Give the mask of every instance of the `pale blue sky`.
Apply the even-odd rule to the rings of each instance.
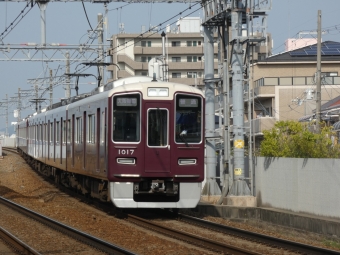
[[[331,40],[340,42],[340,19],[338,13],[340,9],[340,0],[273,0],[272,10],[268,12],[267,31],[272,34],[274,45],[274,54],[284,51],[284,43],[286,39],[296,37],[299,31],[317,30],[317,11],[322,10],[322,28],[327,28],[328,32],[322,36],[324,41]],[[118,33],[118,23],[124,23],[126,33],[140,33],[142,25],[147,26],[162,23],[189,7],[189,4],[143,4],[109,3],[108,8],[108,29],[106,33],[108,36]],[[56,3],[52,2],[47,5],[46,15],[47,19],[47,43],[58,43],[75,44],[84,43],[87,38],[86,34],[90,27],[87,21],[81,2],[71,3]],[[0,100],[4,101],[6,92],[10,98],[16,96],[19,87],[23,89],[32,89],[26,79],[48,76],[48,67],[56,71],[59,65],[65,65],[61,62],[45,64],[40,62],[6,62],[0,61],[0,72],[1,76],[0,87]],[[33,8],[3,41],[7,43],[15,44],[29,42],[40,43],[40,11],[37,5]],[[25,6],[25,2],[6,2],[0,1],[0,34],[5,30]],[[104,13],[103,4],[84,3],[92,27],[96,26],[98,13]],[[59,85],[55,90],[55,98],[64,97],[64,91]],[[93,89],[96,85],[82,85],[80,92],[87,92]],[[0,128],[5,127],[5,117],[1,115]],[[190,15],[195,16],[202,16],[202,9]],[[195,5],[190,11],[184,12],[182,16],[197,9],[199,5]],[[34,110],[28,110],[21,114],[23,118]],[[82,82],[95,82],[94,78],[87,78]],[[10,113],[10,122],[15,120],[12,113]],[[0,108],[0,115],[4,114],[4,108]],[[165,23],[175,22],[179,17]],[[97,71],[92,67],[94,75]],[[74,71],[75,64],[70,69]],[[117,10],[120,6],[126,6]],[[76,95],[73,89],[72,95]],[[12,107],[11,112],[16,108]],[[48,93],[45,97],[49,98]]]

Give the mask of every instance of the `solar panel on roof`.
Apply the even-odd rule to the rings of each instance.
[[[305,50],[306,54],[309,55],[316,55],[317,54],[317,50],[311,49],[309,50]]]
[[[339,45],[325,45],[325,48],[332,49],[336,49],[340,48]]]
[[[321,55],[334,56],[339,56],[340,54],[340,43],[335,43],[331,42],[329,43],[323,43],[321,46]],[[316,56],[317,54],[317,45],[311,45],[301,49],[291,52],[290,53],[291,56]]]
[[[336,49],[323,49],[322,52],[324,55],[340,55],[340,51]]]
[[[306,52],[302,51],[299,51],[295,52],[290,52],[290,55],[293,56],[305,56],[306,54]]]

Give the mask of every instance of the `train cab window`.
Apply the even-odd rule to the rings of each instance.
[[[168,144],[168,110],[166,109],[149,109],[148,112],[148,146],[167,146]]]
[[[200,143],[202,140],[202,125],[201,121],[202,117],[202,101],[201,97],[194,96],[178,94],[176,97],[176,116],[175,139],[176,143]]]
[[[116,142],[140,142],[140,94],[130,94],[126,95],[115,96],[113,99],[113,140]]]

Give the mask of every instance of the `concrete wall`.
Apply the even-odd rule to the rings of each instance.
[[[16,145],[16,138],[8,137],[1,137],[0,139],[0,143],[2,146],[3,147],[15,147]]]
[[[0,143],[2,146],[3,147],[16,147],[16,138],[4,137],[6,138],[0,138]]]
[[[255,161],[255,192],[257,199],[257,205],[260,207],[274,208],[288,210],[299,213],[307,213],[320,216],[332,217],[340,219],[340,159],[307,159],[285,158],[273,158],[257,157]]]

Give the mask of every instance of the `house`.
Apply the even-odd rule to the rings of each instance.
[[[254,101],[252,105],[253,134],[259,138],[263,135],[263,130],[271,129],[274,125],[276,121],[293,120],[298,120],[306,116],[313,115],[313,111],[316,107],[316,78],[315,78],[317,63],[317,45],[313,44],[305,47],[271,56],[263,60],[259,60],[251,66],[252,78],[252,87],[251,94]],[[321,71],[322,75],[321,98],[325,111],[334,104],[333,100],[340,96],[340,43],[331,41],[326,41],[321,44]],[[245,124],[250,126],[246,117]]]

